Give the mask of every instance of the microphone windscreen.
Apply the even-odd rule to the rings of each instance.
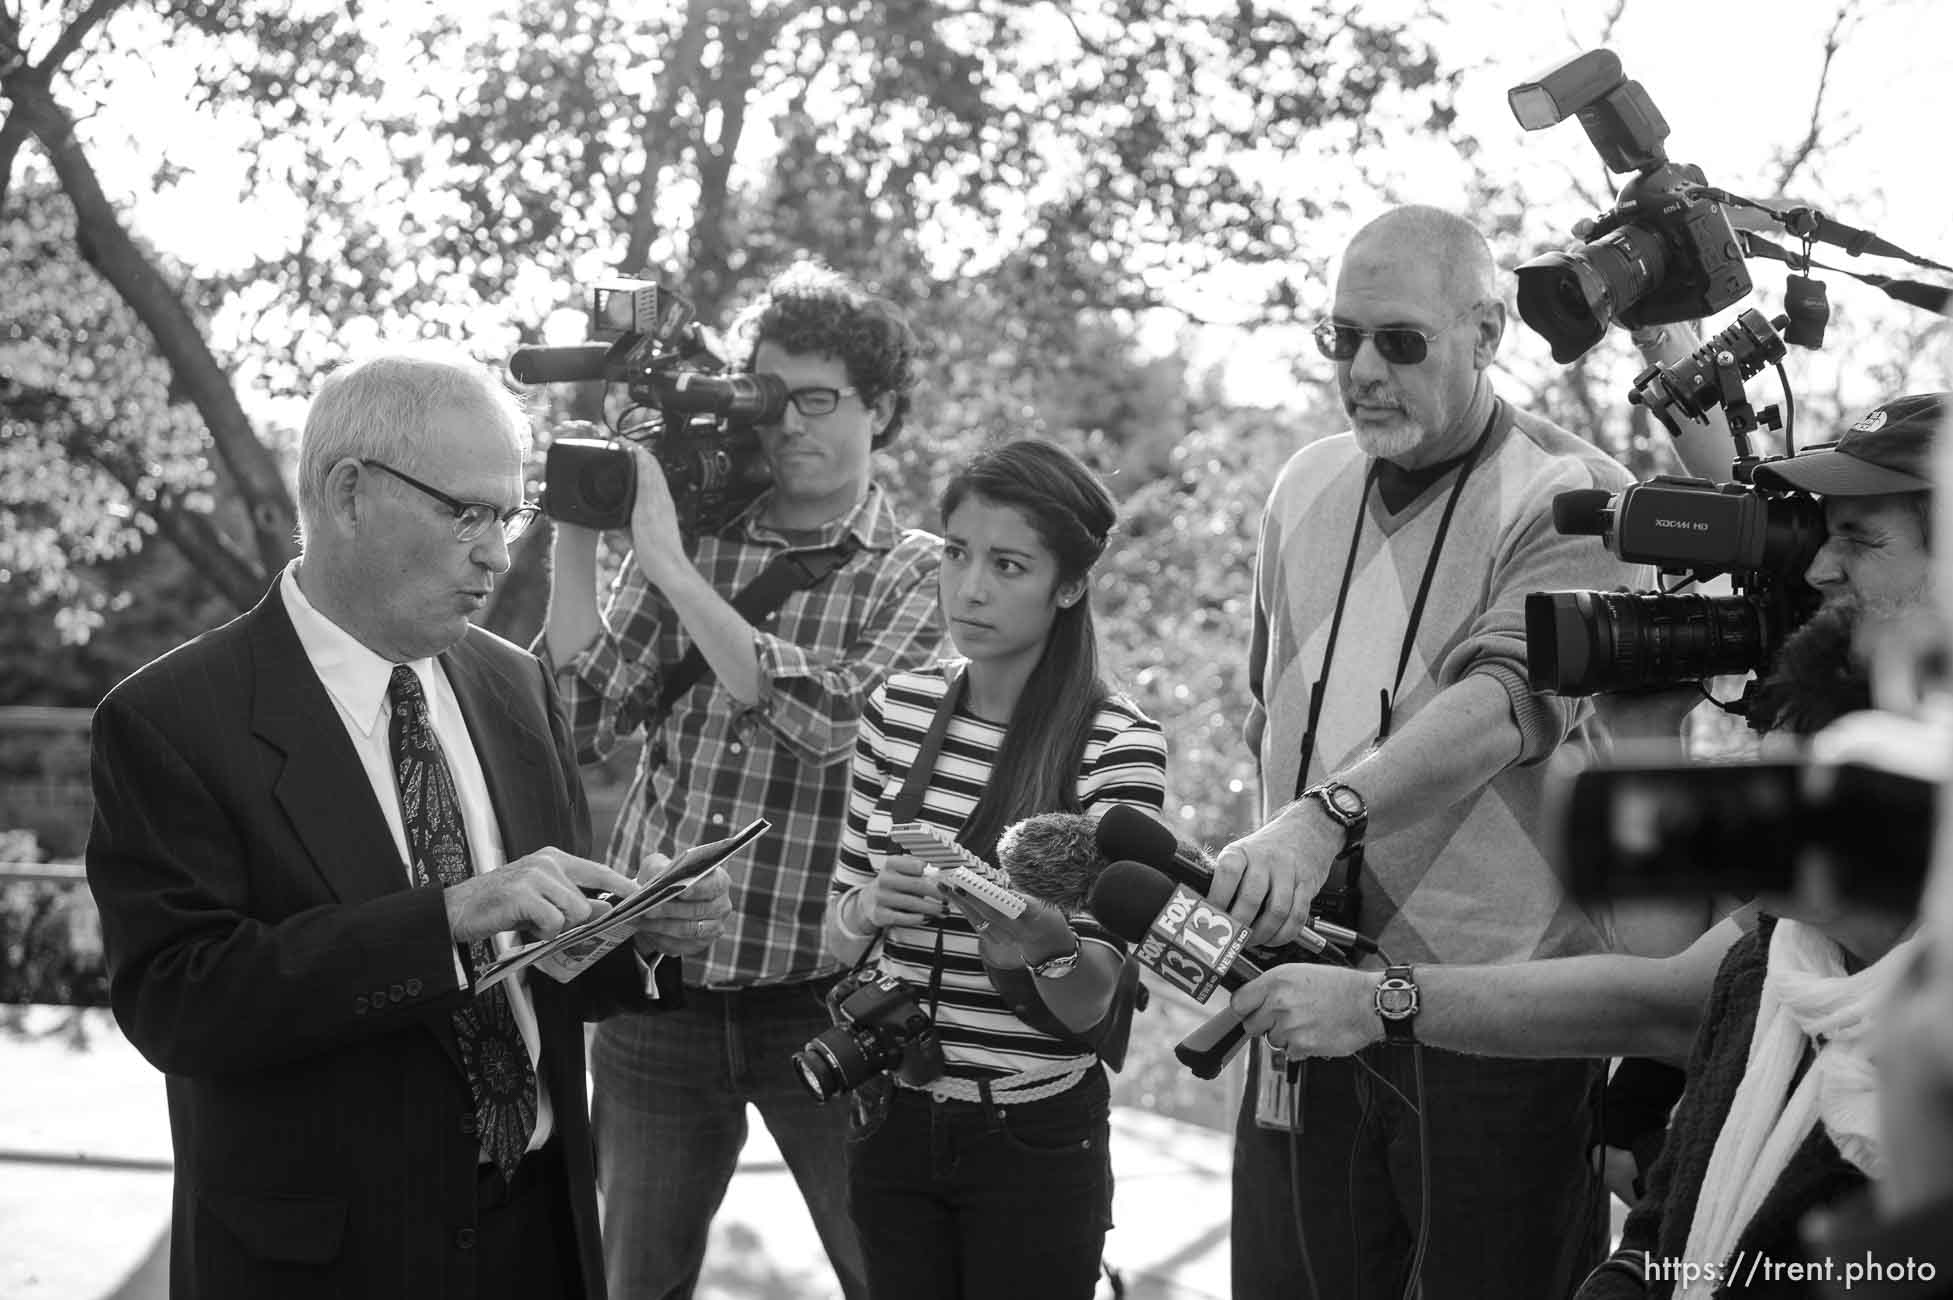
[[[997,861],[1008,874],[1012,888],[1072,913],[1084,907],[1090,887],[1104,869],[1107,861],[1098,848],[1095,819],[1085,814],[1048,813],[1025,818],[1005,829],[997,843]]]
[[[1164,874],[1141,863],[1125,860],[1112,862],[1089,888],[1088,906],[1095,917],[1111,932],[1128,943],[1137,944],[1143,941],[1151,924],[1173,896],[1174,882]]]
[[[1096,843],[1104,858],[1109,861],[1124,859],[1167,870],[1173,862],[1179,845],[1177,838],[1169,828],[1136,807],[1125,804],[1116,804],[1107,809],[1096,825]]]

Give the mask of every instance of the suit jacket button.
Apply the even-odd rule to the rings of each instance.
[[[479,1131],[479,1124],[477,1116],[473,1112],[463,1116],[460,1123],[460,1130],[463,1135],[472,1137],[477,1135]]]
[[[406,991],[409,996],[418,997],[422,990],[422,982],[417,978],[410,978],[406,983]]]
[[[354,1011],[356,1015],[364,1015],[368,1009],[368,1002],[366,996],[362,995],[355,995],[354,1002]]]
[[[385,989],[377,989],[370,996],[370,1000],[372,1004],[376,1009],[384,1006],[387,1001],[387,995]]]
[[[405,994],[404,986],[397,983],[390,986],[388,992],[388,999],[392,1002],[398,1003],[404,998]]]
[[[457,1248],[463,1250],[472,1250],[476,1240],[476,1229],[463,1227],[455,1232],[454,1241]]]

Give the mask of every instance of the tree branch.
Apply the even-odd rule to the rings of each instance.
[[[76,214],[78,251],[140,319],[172,371],[174,386],[193,400],[211,436],[214,449],[241,496],[260,566],[251,604],[269,579],[293,554],[294,508],[274,458],[257,436],[229,378],[210,351],[201,326],[146,253],[135,243],[105,193],[77,138],[73,119],[37,76],[15,75],[0,79],[0,87],[14,100],[14,114],[42,145]]]
[[[248,609],[262,596],[268,580],[209,515],[191,510],[167,494],[159,492],[152,501],[144,497],[141,466],[132,458],[124,441],[106,431],[76,422],[73,404],[65,395],[49,390],[15,385],[5,393],[5,407],[31,423],[46,425],[62,419],[70,426],[59,442],[70,458],[97,466],[118,484],[128,497],[131,507],[154,522],[160,536],[174,546],[208,583],[240,609]]]
[[[1803,138],[1784,158],[1776,180],[1775,193],[1780,196],[1786,194],[1795,176],[1818,150],[1821,144],[1822,116],[1830,72],[1843,42],[1844,30],[1856,15],[1856,0],[1842,0],[1834,17],[1823,46],[1823,56],[1816,88],[1812,98],[1807,129]]]
[[[4,121],[0,121],[0,212],[4,212],[15,160],[19,150],[31,134],[17,111],[8,115]]]
[[[91,32],[115,12],[126,4],[128,0],[94,0],[55,41],[48,54],[38,66],[38,71],[51,82],[63,63],[81,44]]]

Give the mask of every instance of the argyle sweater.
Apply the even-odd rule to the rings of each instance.
[[[1591,701],[1533,692],[1527,677],[1524,604],[1529,592],[1649,586],[1649,570],[1620,563],[1594,536],[1559,536],[1551,520],[1555,494],[1574,489],[1620,490],[1631,477],[1603,451],[1502,401],[1451,521],[1392,712],[1393,737],[1444,688],[1472,674],[1487,674],[1507,692],[1523,742],[1520,760],[1475,793],[1403,830],[1368,839],[1361,926],[1400,962],[1501,962],[1596,951],[1606,946],[1600,926],[1562,894],[1545,850],[1550,830],[1541,807],[1547,757],[1564,744],[1591,746],[1601,741]],[[1283,467],[1264,512],[1257,555],[1255,633],[1249,668],[1254,700],[1244,731],[1260,762],[1264,817],[1293,799],[1312,684],[1320,673],[1357,512],[1364,512],[1355,563],[1328,679],[1308,784],[1340,771],[1375,744],[1381,719],[1380,693],[1391,690],[1413,602],[1459,470],[1446,472],[1394,515],[1365,483],[1370,462],[1347,432],[1304,446]]]

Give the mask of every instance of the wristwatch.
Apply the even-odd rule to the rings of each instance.
[[[1319,804],[1344,831],[1346,845],[1359,841],[1364,837],[1368,816],[1367,804],[1361,794],[1349,785],[1332,779],[1306,789],[1302,795]]]
[[[1054,980],[1062,979],[1070,975],[1078,963],[1082,950],[1082,946],[1074,933],[1074,944],[1071,950],[1041,961],[1027,964],[1032,974],[1038,978]]]
[[[1398,1044],[1415,1044],[1414,1019],[1420,1008],[1420,992],[1409,965],[1392,965],[1387,968],[1374,993],[1373,1002],[1376,1013],[1383,1022],[1386,1042]]]

